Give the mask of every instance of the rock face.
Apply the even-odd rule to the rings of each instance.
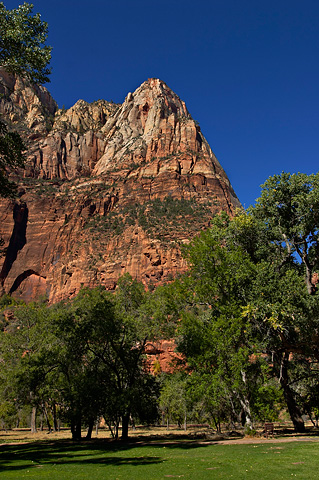
[[[176,344],[174,340],[163,340],[155,342],[147,342],[145,351],[147,355],[149,369],[155,376],[162,372],[169,373],[173,373],[176,362],[183,360],[183,356],[176,351]]]
[[[29,139],[35,139],[47,134],[52,125],[55,113],[57,110],[57,105],[45,87],[35,85],[31,85],[23,79],[9,74],[0,66],[0,113],[10,127],[14,127],[21,134],[28,132]]]
[[[26,169],[14,178],[19,181],[19,199],[14,201],[2,199],[0,203],[1,234],[7,247],[6,256],[1,259],[0,277],[3,291],[28,301],[44,294],[52,302],[75,295],[82,286],[104,285],[113,290],[119,277],[127,272],[150,288],[158,283],[169,280],[187,268],[180,251],[181,244],[186,243],[203,228],[207,228],[212,217],[222,209],[231,214],[240,204],[227,177],[197,125],[190,116],[184,103],[159,79],[148,79],[133,93],[129,93],[121,106],[102,100],[89,104],[80,99],[70,110],[60,110],[45,88],[31,85],[0,70],[0,112],[10,127],[20,132],[28,146]]]

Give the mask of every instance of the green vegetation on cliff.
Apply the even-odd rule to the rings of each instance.
[[[185,199],[175,199],[169,196],[162,199],[157,199],[146,202],[142,204],[136,204],[125,206],[118,206],[104,216],[98,215],[89,218],[86,223],[85,228],[89,228],[92,233],[101,232],[118,235],[122,234],[126,227],[132,225],[139,225],[151,238],[160,239],[164,243],[173,240],[177,241],[183,235],[191,235],[207,227],[212,216],[209,205],[199,203],[194,199],[189,200]]]

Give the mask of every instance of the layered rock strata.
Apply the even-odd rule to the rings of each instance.
[[[0,209],[1,234],[7,247],[6,256],[2,258],[0,278],[3,291],[28,301],[44,294],[52,302],[75,295],[82,286],[104,285],[109,289],[114,289],[119,277],[127,272],[150,288],[158,283],[169,280],[186,268],[180,249],[181,244],[186,243],[203,228],[207,228],[212,217],[223,209],[231,215],[240,204],[223,169],[212,152],[199,127],[190,116],[185,105],[165,83],[157,79],[145,81],[134,93],[129,93],[121,106],[102,100],[89,104],[81,100],[68,110],[60,110],[45,88],[31,85],[0,70],[0,112],[10,127],[20,132],[28,146],[26,169],[15,176],[19,183],[19,197],[16,201],[1,200]]]

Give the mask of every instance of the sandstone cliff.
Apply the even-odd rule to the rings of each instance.
[[[45,87],[33,86],[0,70],[0,112],[10,127],[20,132],[28,146],[26,170],[12,173],[19,182],[19,199],[12,201],[2,199],[0,205],[1,234],[7,247],[6,256],[1,259],[0,277],[3,291],[28,301],[44,294],[53,302],[73,295],[82,287],[102,284],[111,289],[115,288],[118,277],[127,272],[149,287],[172,278],[187,268],[180,252],[180,245],[188,241],[202,229],[207,227],[213,215],[222,210],[232,213],[240,204],[223,169],[212,152],[199,127],[190,116],[185,105],[165,83],[157,79],[145,81],[134,93],[129,93],[121,106],[102,100],[89,104],[80,99],[70,110],[59,109]]]

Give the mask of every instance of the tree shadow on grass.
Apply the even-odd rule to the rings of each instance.
[[[129,465],[137,466],[155,464],[159,464],[167,461],[161,456],[154,456],[154,449],[171,448],[189,449],[196,448],[202,448],[206,446],[195,442],[171,441],[165,442],[147,443],[144,438],[143,443],[137,442],[120,442],[100,440],[96,440],[89,442],[74,443],[74,442],[62,440],[50,441],[37,441],[21,444],[0,446],[0,471],[17,471],[45,465],[85,465],[114,466]],[[125,455],[121,456],[118,453],[136,449],[145,449],[145,456],[129,456]],[[146,454],[149,448],[153,448],[152,455]]]
[[[165,461],[160,457],[149,456],[143,457],[123,457],[113,456],[109,457],[87,458],[84,459],[76,455],[72,456],[66,455],[63,452],[63,456],[59,458],[54,458],[39,456],[34,457],[34,461],[29,455],[24,459],[15,455],[14,458],[5,458],[0,461],[0,472],[9,471],[18,471],[46,465],[69,465],[71,464],[81,466],[86,465],[111,466],[131,465],[136,466],[156,464],[162,463]]]

